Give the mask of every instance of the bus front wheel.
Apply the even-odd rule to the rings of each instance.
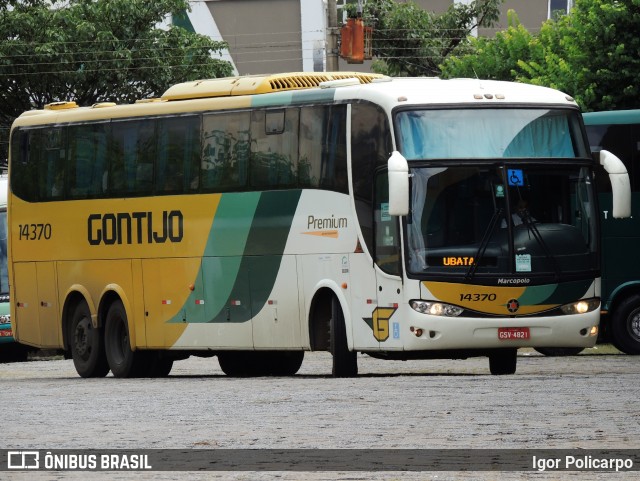
[[[624,353],[632,355],[640,354],[640,295],[635,295],[623,300],[613,313],[611,321],[611,335],[614,346]]]
[[[85,302],[80,302],[74,309],[71,321],[70,336],[70,340],[71,354],[76,371],[82,378],[101,377],[106,376],[109,371],[109,365],[105,353],[101,329],[94,328],[91,319],[91,314],[87,305]]]
[[[138,351],[133,351],[130,346],[128,325],[126,312],[121,301],[117,300],[111,305],[108,310],[105,322],[105,350],[108,363],[114,376],[119,378],[140,377],[148,374],[150,361],[149,357],[146,352]]]
[[[333,297],[331,309],[330,332],[330,350],[333,358],[332,367],[332,375],[335,377],[354,377],[358,375],[357,358],[357,353],[354,351],[349,351],[348,347],[345,321],[343,311],[337,298]]]
[[[512,349],[501,349],[489,354],[489,362],[491,375],[508,375],[516,373],[517,357],[517,349],[510,348]]]

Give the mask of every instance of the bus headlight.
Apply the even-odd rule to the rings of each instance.
[[[563,313],[568,315],[573,314],[583,314],[594,310],[600,307],[600,298],[594,298],[592,299],[584,299],[574,303],[568,304],[561,306],[561,309]]]
[[[444,303],[419,300],[410,300],[410,306],[419,313],[448,317],[456,317],[461,315],[464,310],[460,307]]]

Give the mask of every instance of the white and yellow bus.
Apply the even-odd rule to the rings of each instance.
[[[596,342],[600,303],[598,219],[593,183],[593,164],[578,106],[563,93],[535,86],[473,80],[399,79],[356,73],[294,73],[188,82],[171,87],[160,99],[128,105],[101,103],[86,108],[66,101],[22,114],[12,126],[10,162],[10,270],[13,332],[21,343],[44,348],[60,348],[68,353],[81,377],[168,375],[174,361],[190,355],[215,356],[227,375],[293,375],[299,370],[305,351],[331,351],[334,376],[357,375],[357,352],[388,359],[464,358],[487,355],[492,374],[515,373],[518,347],[589,347]],[[628,215],[628,178],[613,157],[600,154],[614,181],[616,216]]]

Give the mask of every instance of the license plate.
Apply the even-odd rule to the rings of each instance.
[[[505,327],[501,328],[498,328],[498,340],[526,340],[530,338],[530,332],[529,327]]]

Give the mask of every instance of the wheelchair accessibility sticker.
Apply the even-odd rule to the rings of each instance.
[[[507,169],[508,184],[511,186],[524,186],[524,175],[522,169]]]

